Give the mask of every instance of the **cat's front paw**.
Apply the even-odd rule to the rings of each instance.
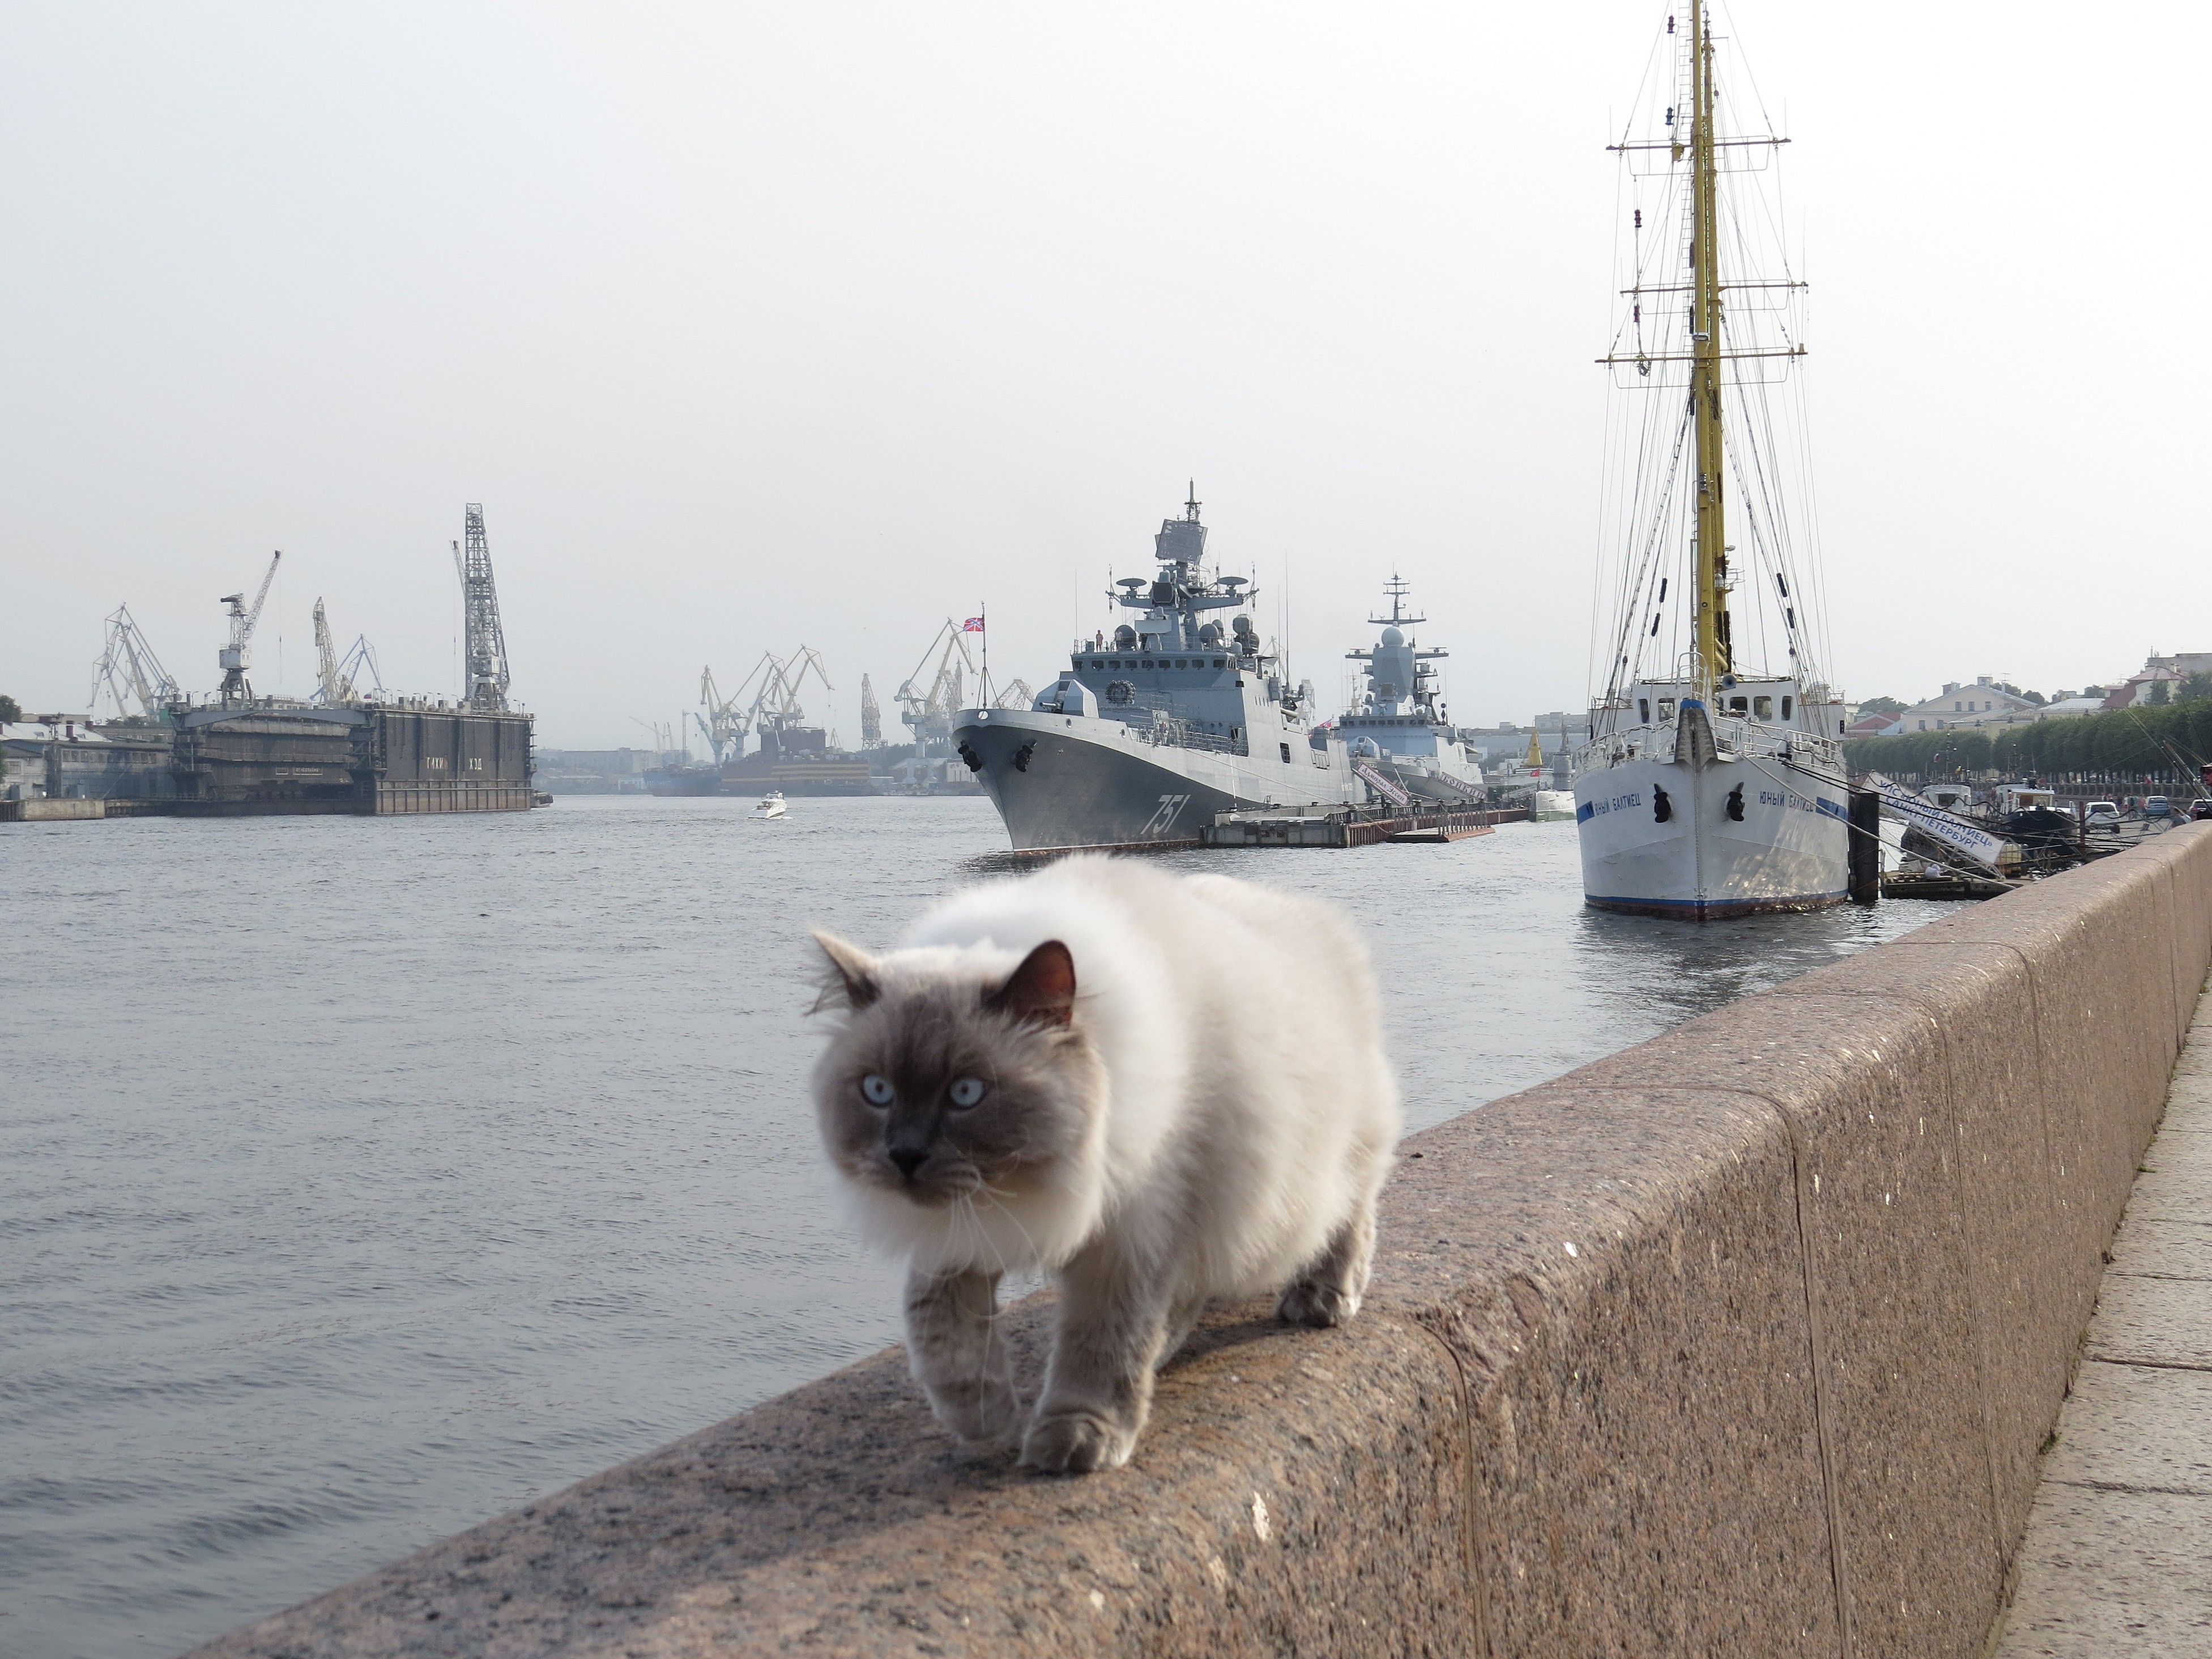
[[[1021,1438],[1027,1403],[1010,1388],[988,1389],[970,1388],[933,1395],[931,1404],[939,1423],[965,1445],[980,1450],[1013,1447]]]
[[[1020,1461],[1022,1466],[1048,1474],[1085,1474],[1115,1468],[1127,1462],[1136,1437],[1090,1412],[1073,1412],[1042,1418],[1030,1427],[1024,1440]]]
[[[1360,1299],[1339,1286],[1310,1280],[1297,1280],[1282,1295],[1275,1314],[1281,1322],[1314,1328],[1331,1328],[1347,1322],[1358,1311]]]

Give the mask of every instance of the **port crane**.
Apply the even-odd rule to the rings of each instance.
[[[363,701],[360,688],[363,676],[379,700],[386,696],[374,651],[365,634],[359,635],[342,659],[336,652],[328,624],[324,599],[319,596],[315,602],[313,614],[318,665],[318,687],[313,700],[325,706],[339,706]]]
[[[371,645],[365,634],[361,634],[339,664],[339,675],[346,684],[356,689],[365,683],[375,701],[386,701],[389,695],[380,678],[380,672]]]
[[[900,720],[914,732],[918,755],[949,754],[953,718],[963,706],[965,676],[975,673],[975,665],[968,651],[963,624],[948,617],[925,651],[915,669],[900,686],[895,696],[902,705]],[[916,690],[934,654],[937,666],[926,694]]]
[[[351,681],[343,672],[331,636],[324,599],[319,595],[313,607],[313,623],[318,664],[318,686],[313,700],[330,707],[355,702],[355,691]]]
[[[218,694],[225,703],[236,700],[250,700],[252,694],[246,672],[250,665],[250,642],[282,557],[281,550],[275,552],[250,609],[245,604],[242,592],[222,597],[219,602],[228,607],[229,639],[219,653],[219,663],[223,674]]]
[[[715,685],[710,667],[702,669],[701,702],[704,713],[692,716],[713,751],[718,766],[727,755],[741,755],[746,735],[757,732],[763,748],[781,749],[782,733],[799,725],[805,716],[799,692],[810,672],[827,692],[835,692],[819,651],[801,643],[787,659],[766,652],[733,692],[725,698]],[[749,691],[752,702],[744,703]]]
[[[165,669],[125,605],[106,618],[103,653],[95,665],[90,706],[96,707],[102,690],[108,693],[119,715],[157,719],[168,706],[182,701],[183,692],[175,679]]]
[[[467,681],[463,706],[483,712],[505,711],[510,677],[481,503],[465,505],[465,551],[461,543],[453,543],[453,557],[464,589],[465,654]]]
[[[861,745],[864,750],[877,748],[883,746],[881,713],[868,676],[864,672],[860,690],[860,718]]]
[[[705,713],[692,717],[708,742],[718,766],[727,757],[741,757],[745,737],[753,730],[782,672],[782,664],[772,653],[765,653],[728,697],[720,694],[709,666],[702,668],[701,702]],[[749,706],[744,701],[750,693],[753,699]]]

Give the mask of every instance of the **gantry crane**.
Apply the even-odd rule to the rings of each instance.
[[[96,708],[103,688],[108,693],[119,715],[158,719],[167,707],[182,701],[183,694],[176,680],[165,670],[126,607],[121,606],[106,618],[104,651],[95,665],[91,706]]]

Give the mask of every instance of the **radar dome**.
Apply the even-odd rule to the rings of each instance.
[[[1393,626],[1385,628],[1381,636],[1381,643],[1387,647],[1401,647],[1405,642],[1405,636],[1400,629]]]

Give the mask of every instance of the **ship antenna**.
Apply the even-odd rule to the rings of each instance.
[[[1195,498],[1194,478],[1188,483],[1188,497],[1186,503],[1188,522],[1198,522],[1201,503]]]

